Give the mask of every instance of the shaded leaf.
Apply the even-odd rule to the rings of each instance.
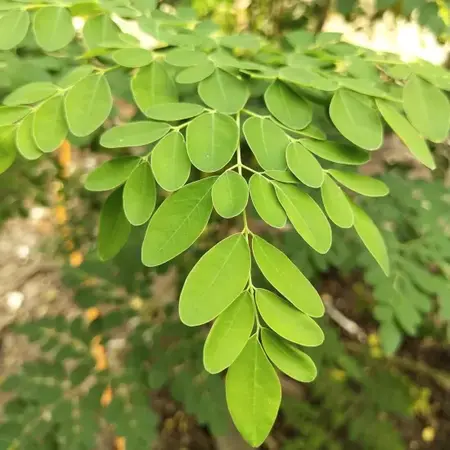
[[[353,165],[360,165],[368,162],[370,158],[369,153],[359,149],[359,148],[331,141],[320,141],[309,139],[302,139],[300,142],[311,152],[323,159],[342,164]]]
[[[0,128],[0,174],[6,171],[13,163],[16,157],[16,149],[14,139],[14,128],[10,126],[4,126]]]
[[[166,62],[171,65],[179,67],[188,67],[207,64],[208,60],[207,56],[203,52],[195,50],[191,50],[180,48],[176,48],[166,53]]]

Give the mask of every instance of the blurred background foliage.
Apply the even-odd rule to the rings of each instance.
[[[52,159],[32,163],[19,160],[0,179],[0,233],[8,239],[7,222],[24,224],[38,207],[50,213],[51,230],[38,243],[45,258],[56,262],[60,283],[58,296],[67,296],[66,309],[55,314],[50,305],[42,315],[15,316],[0,328],[0,340],[9,339],[0,360],[15,352],[19,335],[41,345],[33,358],[10,373],[3,370],[0,431],[0,449],[148,449],[238,449],[241,443],[234,437],[226,408],[222,377],[209,375],[202,369],[202,344],[208,330],[187,328],[178,321],[176,305],[180,284],[201,253],[230,231],[218,218],[210,224],[199,245],[176,259],[174,263],[154,270],[142,266],[139,255],[143,229],[139,229],[119,255],[109,263],[99,263],[95,254],[95,229],[102,196],[82,189],[83,176],[103,158],[97,134],[82,140],[71,137]],[[279,244],[319,289],[328,311],[322,325],[327,335],[324,345],[310,352],[320,370],[317,380],[309,386],[284,379],[285,400],[275,427],[264,448],[271,450],[359,450],[446,449],[450,440],[450,194],[449,140],[432,148],[439,168],[433,173],[414,164],[400,142],[387,134],[385,147],[361,170],[380,177],[390,186],[390,196],[363,204],[383,232],[394,268],[390,278],[386,278],[356,236],[334,229],[334,246],[326,256],[314,254],[291,230],[267,230],[254,214],[249,225]],[[450,31],[449,2],[417,0],[362,2],[355,0],[320,1],[222,0],[183,0],[163,3],[160,7],[169,13],[174,6],[215,21],[226,31],[256,31],[271,37],[304,27],[314,32],[322,30],[332,14],[339,14],[352,24],[363,17],[370,25],[387,12],[430,30],[438,42],[447,45]],[[31,38],[15,52],[0,52],[0,97],[27,82],[56,79],[75,65],[69,54],[60,58],[42,57]],[[116,117],[131,117],[137,112],[130,108],[125,74],[118,70],[111,75]],[[9,265],[6,253],[0,256],[0,268]],[[71,360],[68,365],[57,362],[63,359]]]

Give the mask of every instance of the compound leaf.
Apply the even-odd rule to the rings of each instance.
[[[255,333],[249,340],[243,351],[229,369],[226,378],[226,399],[234,423],[245,440],[253,447],[258,447],[264,442],[275,422],[281,401],[281,386],[275,370],[265,355]]]
[[[371,197],[380,197],[388,195],[389,189],[386,184],[379,180],[352,172],[348,172],[331,169],[327,172],[340,183],[349,189],[360,194]]]
[[[306,314],[315,317],[321,317],[324,313],[324,306],[318,293],[309,281],[286,255],[274,246],[258,236],[254,236],[252,243],[253,253],[257,264],[262,273],[272,286],[282,294],[297,308]]]
[[[213,374],[218,373],[229,367],[237,358],[245,346],[253,329],[255,319],[253,301],[251,296],[248,292],[244,292],[224,311],[216,319],[209,333],[204,346],[203,357],[204,367],[208,372]]]
[[[89,174],[85,183],[85,188],[90,191],[104,191],[116,188],[125,182],[133,171],[141,159],[133,156],[128,156],[126,157],[116,158],[105,162]]]
[[[324,336],[323,332],[317,323],[310,317],[297,309],[271,292],[264,289],[256,289],[256,300],[259,312],[268,326],[280,336],[288,340],[301,345],[314,347],[322,344],[324,340]]]
[[[353,205],[354,221],[355,230],[369,251],[378,263],[385,274],[388,276],[390,269],[389,259],[387,249],[382,236],[380,232],[372,220],[360,207]]]
[[[122,190],[118,189],[111,194],[107,199],[104,204],[101,211],[100,218],[98,236],[98,253],[101,260],[105,261],[114,257],[126,243],[131,229],[131,225],[126,218],[122,206]]]
[[[325,179],[321,189],[322,200],[328,217],[338,226],[342,228],[348,228],[352,227],[354,223],[354,219],[352,207],[347,197],[340,187],[337,185],[329,175],[325,175]]]
[[[137,166],[131,174],[125,184],[123,192],[123,206],[125,214],[130,223],[135,226],[143,225],[149,219],[155,208],[157,194],[155,182],[151,168],[147,162],[144,162]]]
[[[66,8],[55,6],[47,6],[38,10],[33,19],[33,28],[37,44],[45,51],[50,52],[64,48],[71,42],[75,35],[75,30],[72,23],[72,16]]]
[[[209,177],[185,186],[165,200],[157,210],[149,222],[142,248],[142,261],[144,265],[151,267],[163,264],[188,249],[197,239],[206,227],[212,211],[211,189],[216,177]]]
[[[248,89],[244,81],[239,79],[225,71],[217,69],[209,77],[201,81],[198,87],[199,96],[206,105],[222,113],[230,114],[234,114],[241,110],[246,104],[249,94]]]
[[[76,136],[81,137],[89,135],[102,125],[108,117],[111,111],[113,102],[110,87],[104,75],[94,74],[84,78],[72,87],[65,98],[65,108],[67,121],[70,131]]]
[[[193,165],[203,172],[214,172],[223,168],[231,159],[237,148],[239,136],[239,131],[236,122],[229,116],[218,113],[207,113],[200,116],[191,121],[187,127],[186,136],[187,149],[189,157]]]
[[[189,177],[191,169],[191,164],[187,152],[186,146],[183,135],[177,131],[173,131],[158,142],[152,151],[151,156],[151,164],[154,176],[159,185],[165,190],[170,192],[178,190],[185,184]]]
[[[282,129],[271,120],[253,117],[251,117],[245,121],[243,128],[243,132],[248,143],[260,166],[266,170],[285,170],[287,166],[286,161],[286,149],[289,144],[289,139]]]
[[[333,123],[342,135],[357,146],[367,150],[373,150],[377,149],[381,146],[383,139],[383,127],[378,112],[371,105],[372,100],[364,95],[340,88],[333,96],[330,106],[330,116]]]
[[[432,155],[425,140],[403,115],[391,104],[383,100],[377,99],[376,102],[378,108],[384,119],[392,129],[404,143],[415,157],[426,166],[431,169],[435,169],[436,165]]]
[[[215,210],[224,218],[230,218],[239,215],[245,208],[248,202],[249,190],[247,182],[241,175],[234,171],[228,170],[221,175],[214,184],[212,190],[212,199]]]
[[[303,129],[312,121],[312,109],[311,105],[298,95],[282,82],[277,80],[269,86],[264,95],[264,99],[267,107],[273,116],[286,126],[295,129]]]
[[[180,318],[183,323],[189,326],[197,326],[208,322],[216,317],[228,307],[238,296],[243,290],[249,278],[251,261],[248,244],[243,234],[235,234],[225,239],[217,244],[204,255],[200,259],[189,274],[186,280],[181,293],[179,307]]]
[[[279,202],[273,186],[264,176],[257,174],[253,174],[249,181],[250,193],[253,204],[260,217],[269,225],[276,228],[281,228],[285,226],[287,219],[286,214]]]
[[[317,369],[313,361],[309,356],[281,338],[271,331],[267,329],[263,329],[261,333],[263,347],[267,355],[274,365],[290,377],[300,382],[311,382],[317,377]]]
[[[114,127],[108,130],[101,136],[100,143],[103,147],[110,148],[115,148],[139,146],[146,145],[158,140],[170,131],[170,127],[168,124],[163,122],[141,121],[137,121]]]
[[[33,127],[33,134],[36,144],[42,152],[52,152],[60,146],[66,137],[68,132],[68,128],[64,115],[63,96],[54,96],[47,100],[39,106],[34,114]]]
[[[310,187],[317,188],[321,186],[324,180],[324,173],[321,166],[315,157],[299,142],[293,142],[288,145],[286,152],[286,156],[288,167],[292,172],[301,182]]]

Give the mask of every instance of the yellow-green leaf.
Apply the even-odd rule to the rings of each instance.
[[[123,48],[115,51],[112,55],[113,60],[118,64],[124,67],[131,68],[136,68],[145,66],[151,63],[153,59],[151,52],[147,50],[140,48]]]
[[[323,159],[337,163],[349,165],[360,165],[368,162],[370,158],[369,153],[358,148],[343,144],[331,141],[322,141],[310,139],[301,139],[300,142],[311,152]]]
[[[208,372],[213,374],[218,373],[229,367],[237,358],[245,346],[251,334],[254,324],[254,310],[253,301],[251,295],[246,291],[239,296],[226,310],[221,313],[215,321],[209,333],[204,346],[203,357],[204,367]]]
[[[184,103],[181,102],[177,103],[169,103],[153,105],[147,109],[146,114],[147,117],[158,120],[172,121],[176,121],[185,119],[190,118],[196,116],[200,114],[204,111],[204,107],[196,104],[190,103]]]
[[[373,178],[356,173],[330,169],[328,172],[342,185],[353,191],[368,197],[380,197],[388,195],[389,189],[387,185],[381,181]]]
[[[0,17],[0,50],[9,50],[20,44],[25,37],[27,33],[30,22],[28,11],[21,9],[14,9],[9,11],[8,11]]]
[[[249,279],[251,259],[248,244],[243,234],[235,234],[225,239],[217,244],[201,257],[188,276],[183,287],[180,298],[179,311],[181,321],[188,326],[196,326],[209,322],[225,310],[238,296],[243,290]]]
[[[42,154],[34,139],[33,132],[33,122],[34,118],[32,114],[30,114],[22,120],[17,129],[16,138],[16,145],[19,152],[25,159],[31,160],[35,160],[39,158]]]
[[[248,202],[249,190],[247,182],[241,175],[234,171],[230,170],[224,172],[217,180],[214,184],[212,190],[212,198],[214,207],[218,214],[225,218],[230,218],[239,215],[245,208]]]
[[[14,128],[10,126],[4,126],[0,128],[0,174],[6,171],[13,163],[16,157],[16,148],[14,140]]]
[[[322,185],[324,178],[324,173],[321,166],[315,157],[299,142],[292,142],[287,148],[286,153],[287,163],[289,168],[292,172],[301,182],[310,187],[317,188]]]
[[[3,101],[4,105],[13,106],[31,104],[41,101],[49,97],[54,94],[58,91],[58,87],[50,82],[35,82],[24,85],[18,88],[8,95]]]

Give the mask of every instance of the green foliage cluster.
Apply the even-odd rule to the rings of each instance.
[[[333,243],[331,222],[341,229],[353,228],[386,275],[392,274],[386,246],[379,229],[349,191],[368,197],[385,197],[389,191],[385,183],[350,170],[370,160],[370,153],[382,146],[385,123],[396,133],[418,160],[431,169],[436,166],[426,140],[439,143],[447,138],[450,124],[449,72],[422,61],[406,64],[394,55],[377,53],[342,42],[339,34],[293,31],[274,43],[252,34],[221,35],[212,23],[199,21],[186,8],[172,15],[156,10],[150,2],[37,4],[3,1],[0,19],[0,49],[9,50],[21,45],[29,32],[42,52],[58,57],[77,57],[81,64],[54,82],[38,81],[18,87],[4,98],[0,111],[0,173],[12,166],[18,153],[31,161],[56,150],[69,135],[85,139],[106,124],[99,143],[116,155],[89,174],[84,187],[93,192],[111,191],[101,210],[98,237],[98,254],[101,260],[113,259],[125,245],[133,227],[148,223],[141,251],[142,264],[153,268],[169,262],[191,247],[203,233],[212,216],[232,220],[235,232],[205,252],[188,275],[181,292],[179,310],[181,321],[192,328],[215,320],[206,341],[203,357],[204,366],[211,375],[228,369],[225,386],[227,406],[238,429],[251,446],[261,445],[273,427],[281,402],[281,386],[276,368],[298,381],[311,382],[318,372],[312,358],[300,348],[321,346],[325,335],[316,320],[325,313],[321,298],[309,280],[282,251],[254,233],[248,225],[246,209],[250,202],[266,225],[277,229],[289,224],[314,251],[326,255]],[[139,110],[134,120],[111,127],[107,121],[113,109],[111,73],[125,74],[131,98]],[[154,50],[143,49],[137,39],[123,32],[110,17],[111,13],[136,20],[139,26],[159,41]],[[80,16],[86,19],[74,50],[70,44],[76,36],[71,17]],[[253,284],[256,268],[272,288],[263,289]],[[57,334],[63,326],[52,321],[49,326]],[[55,337],[50,348],[65,348]],[[167,197],[159,204],[158,185]],[[139,394],[141,402],[132,405],[144,409],[145,397]],[[136,434],[131,445],[138,446],[142,435]],[[217,381],[208,381],[210,390],[217,389]],[[198,413],[202,421],[209,420],[207,412]],[[122,402],[112,416],[125,408]]]

